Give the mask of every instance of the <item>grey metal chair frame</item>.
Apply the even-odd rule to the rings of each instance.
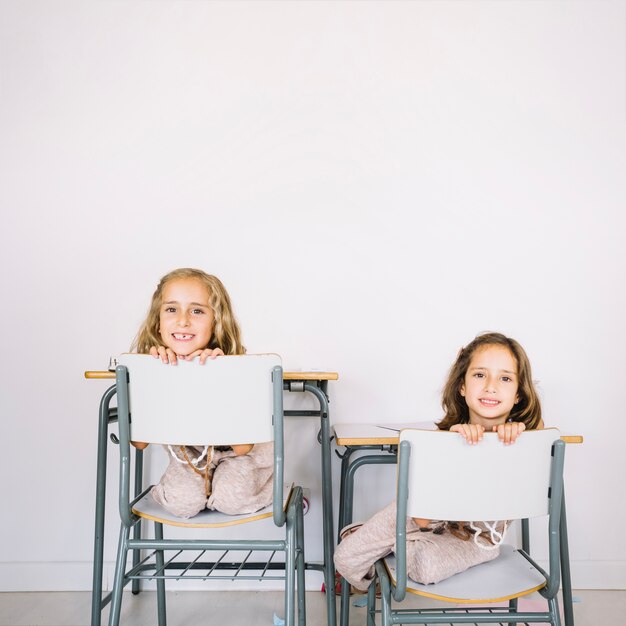
[[[142,518],[133,512],[133,507],[151,488],[144,489],[136,498],[130,494],[137,493],[136,485],[131,489],[131,464],[129,386],[128,370],[123,364],[116,367],[116,387],[118,399],[120,470],[119,506],[121,523],[109,619],[109,626],[119,625],[123,589],[130,581],[136,593],[140,580],[155,580],[157,589],[157,610],[159,626],[166,626],[165,580],[189,579],[234,580],[285,580],[285,624],[293,626],[297,612],[299,626],[306,624],[304,572],[305,568],[302,487],[294,486],[285,507],[283,501],[284,459],[283,420],[283,387],[282,368],[276,365],[272,372],[274,453],[273,520],[276,526],[285,528],[285,538],[277,540],[219,539],[164,539],[163,534],[163,523],[154,522],[154,538],[141,538],[141,532],[130,533],[140,527]],[[176,560],[184,551],[199,551],[194,560]],[[259,561],[254,559],[254,553],[270,553],[269,557]],[[281,551],[285,556],[284,562],[272,558]],[[174,555],[166,561],[164,551],[175,551]],[[128,553],[133,552],[132,564],[127,567]],[[207,561],[204,555],[208,553],[216,556]],[[228,553],[247,553],[242,558]],[[152,551],[141,559],[142,551]]]
[[[497,623],[522,624],[545,622],[557,626],[561,624],[557,598],[560,582],[560,528],[563,497],[563,474],[565,442],[558,440],[553,443],[550,483],[548,534],[549,546],[549,574],[542,569],[524,549],[519,550],[529,563],[545,577],[546,585],[538,591],[548,604],[548,611],[540,612],[518,611],[517,598],[510,600],[508,608],[488,606],[472,608],[438,607],[401,609],[393,607],[392,602],[400,603],[405,599],[407,591],[406,548],[406,526],[409,477],[409,465],[411,446],[408,441],[402,441],[399,446],[397,491],[396,552],[396,583],[389,576],[384,560],[379,560],[375,565],[376,579],[380,584],[380,610],[376,610],[376,583],[371,583],[368,592],[367,626],[375,626],[375,616],[380,613],[382,625],[399,624],[469,624]]]

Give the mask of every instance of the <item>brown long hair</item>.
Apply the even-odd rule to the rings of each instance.
[[[153,295],[148,314],[131,346],[131,350],[135,350],[139,353],[149,353],[150,347],[161,345],[162,341],[159,330],[160,310],[162,303],[162,295],[165,285],[172,280],[193,278],[201,281],[207,288],[209,299],[209,305],[214,315],[214,328],[210,341],[206,347],[212,349],[219,348],[227,355],[236,355],[245,354],[245,349],[241,341],[241,332],[233,312],[230,298],[222,282],[215,276],[207,274],[201,270],[189,268],[179,268],[167,274],[161,278]]]
[[[448,430],[455,424],[469,423],[469,410],[465,399],[461,394],[461,389],[473,355],[477,349],[486,346],[495,345],[507,348],[516,361],[518,370],[518,394],[519,400],[508,417],[508,421],[523,422],[528,430],[542,427],[541,409],[540,401],[532,379],[530,363],[525,351],[518,342],[499,333],[490,332],[479,335],[465,347],[461,349],[455,362],[452,366],[442,393],[442,406],[445,413],[444,417],[437,425],[440,430]]]

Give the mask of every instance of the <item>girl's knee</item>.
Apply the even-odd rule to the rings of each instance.
[[[160,483],[154,486],[151,493],[154,499],[170,513],[179,517],[186,518],[190,518],[196,515],[206,508],[207,502],[207,497],[204,492],[194,489],[188,489],[181,491],[166,488],[168,487]]]
[[[337,571],[349,584],[364,592],[370,585],[374,575],[374,565],[377,555],[370,554],[363,550],[362,537],[359,536],[360,527],[352,533],[345,535],[338,545],[334,553],[334,563]]]
[[[207,500],[205,480],[178,464],[170,463],[158,484],[152,488],[152,497],[171,514],[185,518],[193,517],[206,508]]]
[[[234,515],[243,514],[251,512],[246,509],[241,500],[226,490],[217,489],[212,492],[208,500],[207,505],[209,509],[218,511],[230,515]]]
[[[209,509],[214,509],[227,514],[242,514],[255,512],[271,504],[273,484],[272,468],[259,468],[254,459],[245,455],[226,459],[218,464],[213,477],[212,492],[207,505]]]

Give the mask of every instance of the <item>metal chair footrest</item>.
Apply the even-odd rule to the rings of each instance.
[[[476,614],[490,613],[494,618],[489,620],[489,623],[503,624],[497,621],[505,616],[515,615],[519,624],[542,623],[550,622],[550,615],[548,612],[544,613],[529,613],[517,610],[517,611],[510,607],[490,607],[486,606],[476,607],[438,607],[415,609],[400,609],[394,608],[394,613],[399,614],[403,614],[408,613],[414,616],[419,610],[419,615],[424,618],[428,618],[426,623],[460,624],[465,623],[476,624],[475,619]],[[481,624],[486,623],[484,616],[480,620]],[[406,623],[422,623],[411,620]],[[448,621],[442,621],[443,617]],[[432,618],[437,618],[435,622]]]
[[[189,561],[190,550],[183,551],[178,549],[172,556],[165,550],[162,565],[157,564],[157,557],[158,551],[153,551],[142,559],[139,563],[125,574],[125,581],[136,580],[199,580],[203,579],[222,580],[285,580],[285,563],[281,560],[273,560],[278,551],[271,552],[248,550],[243,555],[241,550],[226,550],[215,555],[215,551],[201,550],[194,559]],[[185,551],[185,560],[176,560]],[[208,553],[212,556],[213,560],[207,560]],[[296,558],[300,557],[299,550]]]

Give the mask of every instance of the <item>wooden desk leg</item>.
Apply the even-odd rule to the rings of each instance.
[[[571,584],[571,579],[569,555],[567,525],[565,499],[565,492],[563,492],[560,519],[559,537],[560,549],[560,556],[562,583],[562,594],[565,626],[574,626],[573,604]]]
[[[101,620],[101,612],[103,607],[102,594],[104,535],[105,507],[106,493],[106,477],[109,411],[110,402],[116,391],[115,384],[104,393],[100,402],[97,450],[97,467],[95,519],[94,555],[92,594],[91,626],[100,626]]]

